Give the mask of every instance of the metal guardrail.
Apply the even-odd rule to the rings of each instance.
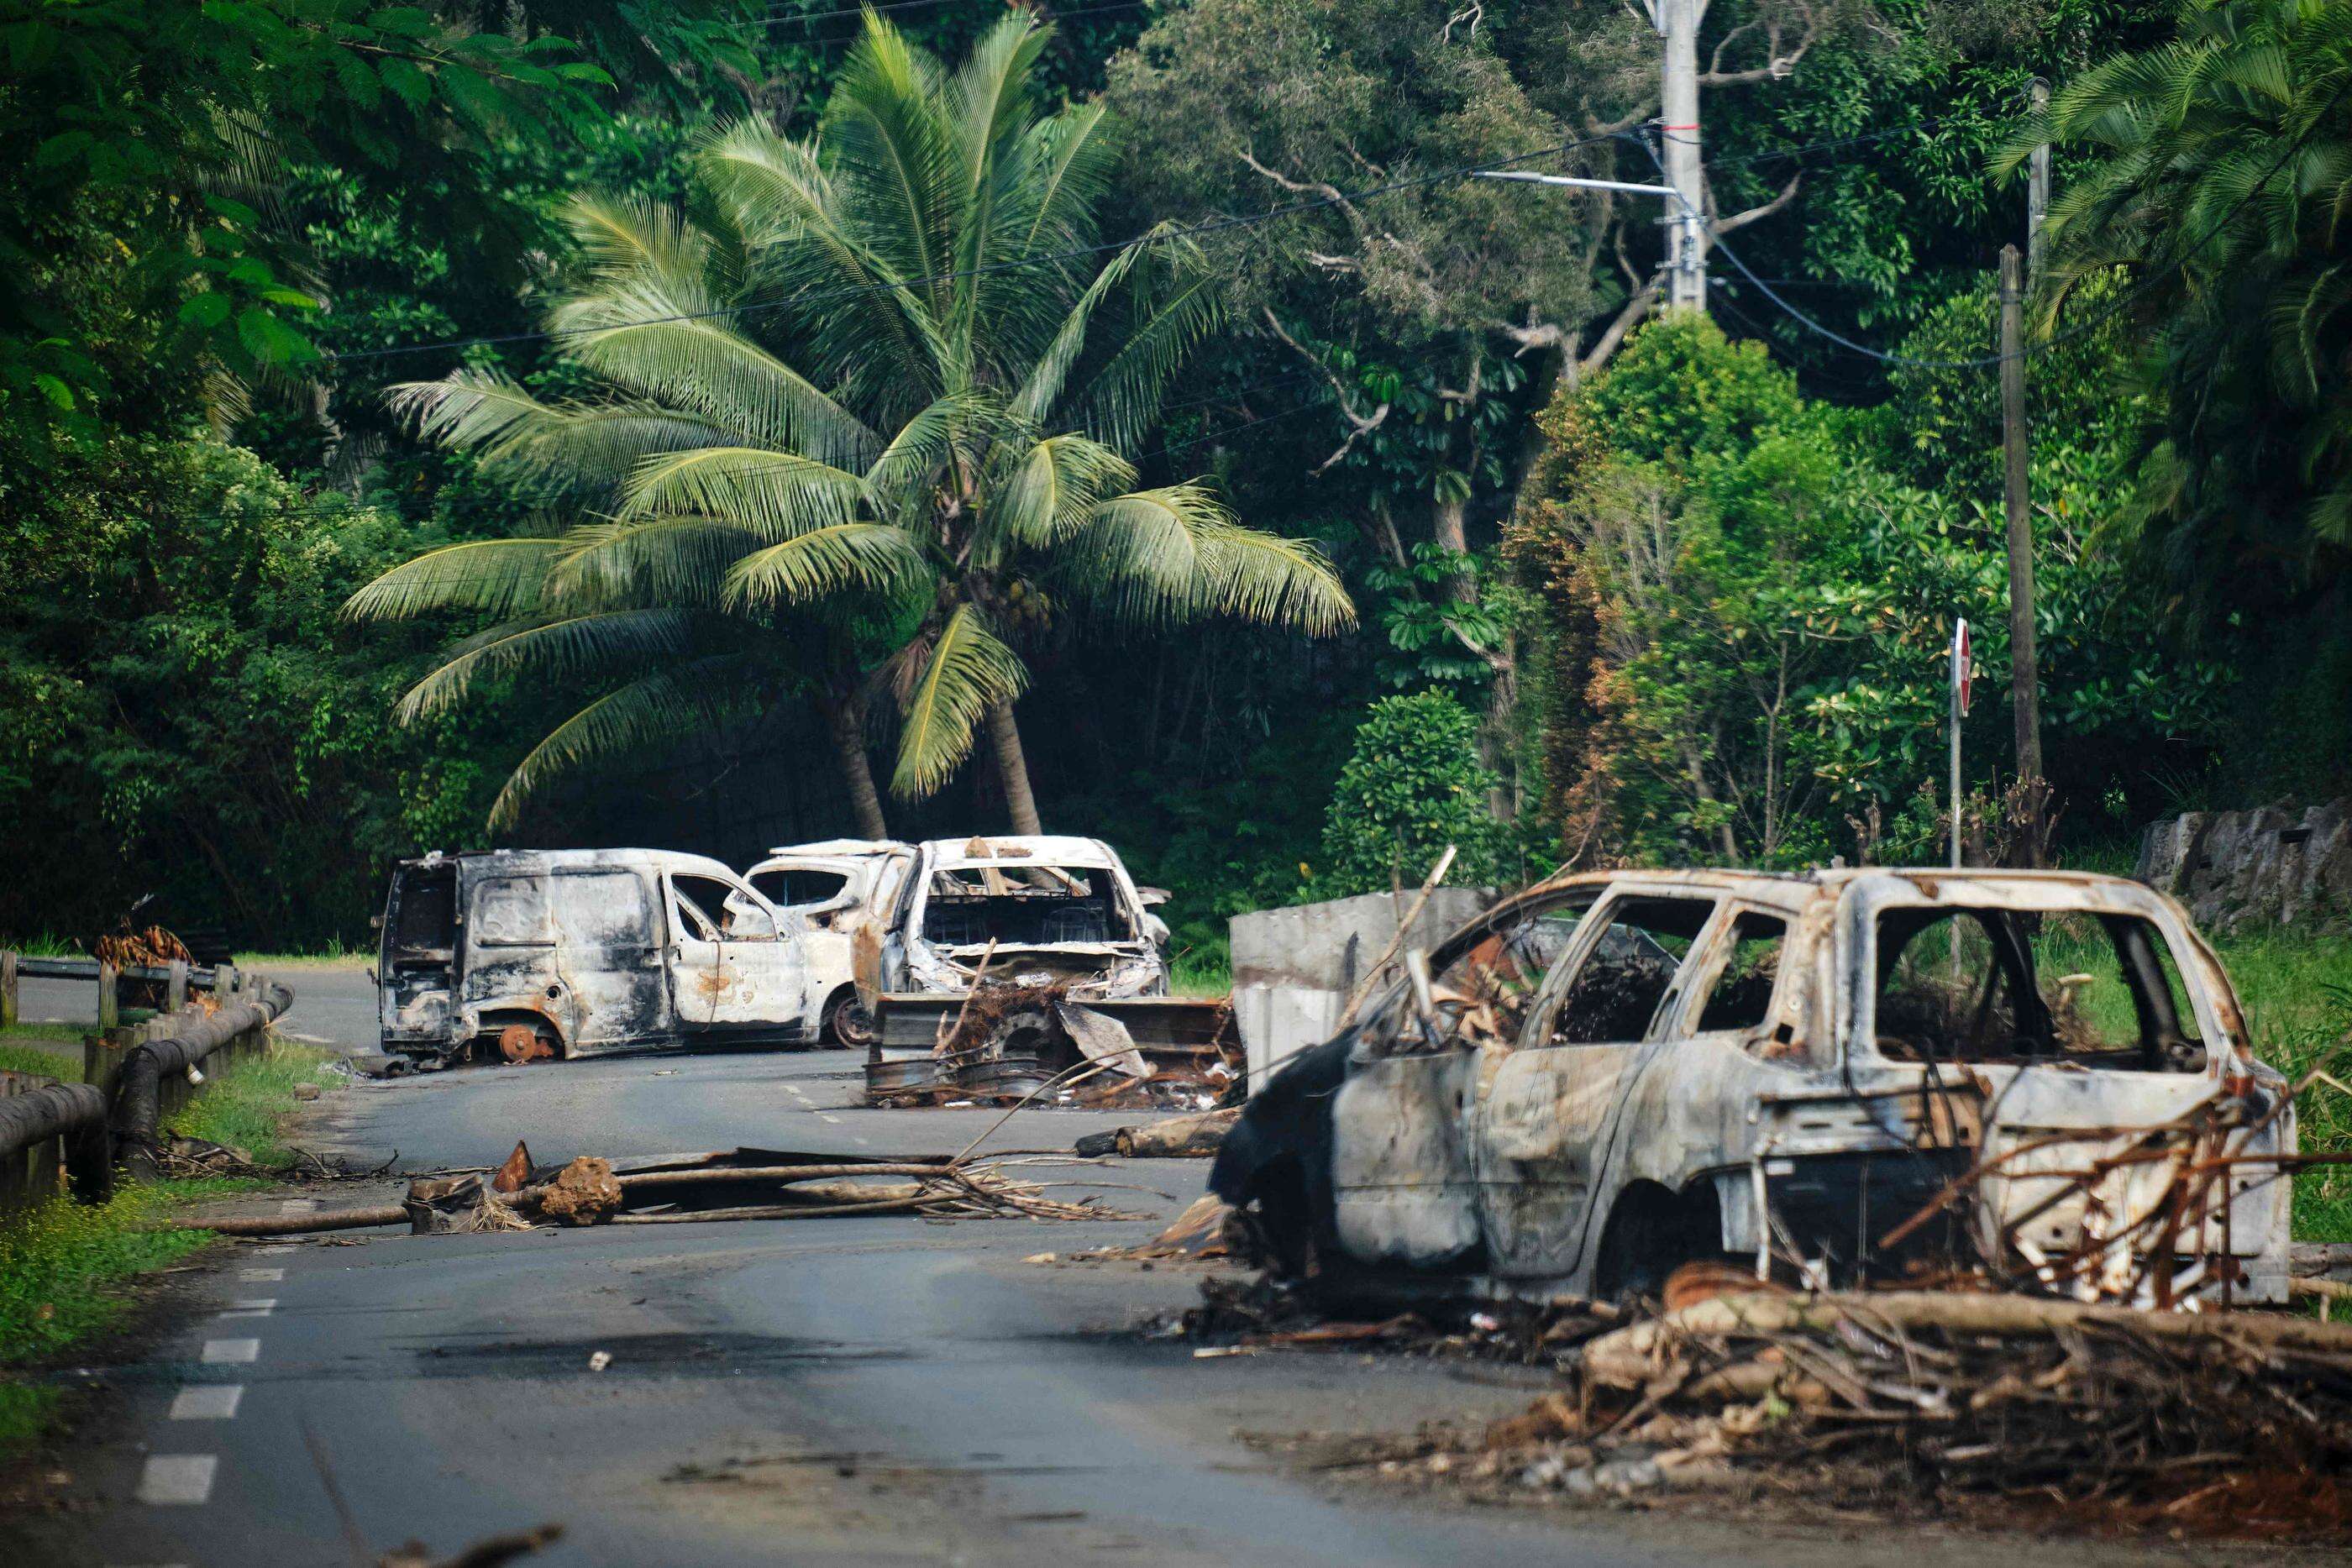
[[[80,1082],[46,1080],[33,1074],[0,1072],[0,1207],[56,1194],[66,1176],[76,1197],[95,1203],[110,1197],[118,1166],[136,1180],[154,1177],[160,1117],[192,1093],[196,1065],[216,1052],[257,1046],[293,1000],[291,989],[224,966],[131,967],[120,974],[99,960],[34,958],[5,951],[0,964],[0,1021],[17,1021],[17,983],[21,977],[86,978],[99,983],[100,1030],[85,1038]],[[118,1025],[116,988],[124,978],[164,982],[173,1007],[133,1027]],[[187,988],[196,978],[213,996],[209,1008],[188,1003]]]
[[[236,965],[202,966],[178,961],[167,965],[116,967],[94,957],[36,956],[0,950],[0,1030],[13,1027],[20,1019],[20,982],[26,977],[90,982],[96,987],[95,1023],[103,1030],[120,1023],[121,988],[124,982],[160,984],[164,988],[163,1012],[175,1011],[184,1006],[193,991],[205,990],[218,995],[236,990],[241,981]]]

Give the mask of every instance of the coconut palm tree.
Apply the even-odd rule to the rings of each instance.
[[[2346,570],[2352,555],[2352,7],[2281,0],[2187,0],[2172,42],[2106,59],[2063,86],[2000,155],[1996,172],[2013,172],[2041,141],[2078,155],[2050,209],[2051,311],[2078,285],[2121,277],[2149,334],[2151,369],[2164,392],[2161,426],[2151,430],[2139,507],[2193,598],[2217,612],[2245,610],[2249,568],[2291,590]]]
[[[1215,294],[1198,255],[1170,234],[1101,246],[1094,216],[1114,155],[1101,107],[1042,113],[1033,78],[1050,30],[1015,14],[992,30],[953,75],[870,13],[814,137],[797,142],[745,122],[706,145],[685,210],[587,198],[571,207],[586,273],[549,318],[565,356],[597,384],[593,395],[550,402],[495,373],[467,371],[394,394],[427,436],[547,486],[590,517],[555,536],[454,545],[394,569],[352,598],[349,614],[376,620],[460,608],[499,617],[411,691],[404,715],[453,703],[486,671],[634,672],[541,741],[500,796],[503,819],[549,771],[707,722],[739,693],[716,684],[748,660],[770,660],[761,691],[794,681],[824,702],[866,831],[881,831],[856,710],[869,664],[900,713],[894,791],[916,799],[940,789],[985,734],[1017,831],[1040,831],[1013,707],[1029,677],[1022,648],[1062,614],[1140,629],[1221,614],[1321,635],[1350,623],[1353,607],[1314,547],[1244,527],[1199,483],[1141,488],[1132,455],[1154,424],[1163,386],[1216,321]],[[814,639],[826,651],[815,670],[782,656]]]

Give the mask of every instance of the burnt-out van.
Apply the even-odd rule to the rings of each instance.
[[[395,865],[380,928],[379,1008],[383,1051],[428,1068],[474,1057],[519,1062],[721,1040],[790,1045],[814,1039],[824,998],[792,920],[719,861],[662,851],[616,849],[431,854]]]

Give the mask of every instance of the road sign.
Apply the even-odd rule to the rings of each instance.
[[[1964,716],[1969,712],[1972,674],[1970,629],[1964,617],[1956,622],[1950,651],[1950,668],[1949,678],[1958,714]]]

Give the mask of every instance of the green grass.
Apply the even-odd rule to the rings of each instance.
[[[350,948],[336,940],[319,951],[307,953],[265,952],[241,952],[235,955],[235,962],[240,970],[271,972],[291,968],[318,967],[354,967],[373,962],[377,955],[375,947]]]
[[[57,1390],[11,1376],[6,1369],[54,1357],[121,1324],[132,1301],[125,1284],[135,1276],[173,1264],[213,1239],[209,1231],[175,1228],[168,1222],[188,1204],[262,1186],[259,1181],[209,1178],[123,1187],[105,1205],[87,1206],[61,1197],[0,1221],[0,1455],[35,1441],[57,1414]],[[200,1094],[169,1119],[168,1131],[242,1148],[264,1166],[284,1166],[292,1160],[283,1132],[297,1107],[295,1086],[318,1081],[333,1053],[275,1040],[266,1051],[228,1064],[210,1075]]]
[[[2296,1081],[2316,1067],[2352,1085],[2352,935],[2270,929],[2212,939],[2244,1009],[2256,1055]],[[2294,1229],[2298,1239],[2352,1243],[2352,1167],[2322,1166],[2301,1173],[2294,1183]],[[2352,1151],[2352,1097],[2324,1083],[2315,1083],[2297,1100],[2299,1144],[2305,1153]]]
[[[333,1052],[274,1039],[265,1052],[241,1059],[211,1075],[203,1092],[169,1118],[167,1131],[189,1137],[198,1138],[244,1150],[257,1165],[275,1168],[290,1163],[293,1152],[282,1141],[283,1128],[297,1103],[294,1092],[298,1084],[331,1082],[322,1071],[334,1060]]]
[[[1202,998],[1222,997],[1231,989],[1231,972],[1229,960],[1223,952],[1197,952],[1189,950],[1175,956],[1171,965],[1170,987],[1171,994],[1181,997]]]
[[[73,1025],[22,1023],[0,1034],[0,1070],[33,1073],[79,1082],[82,1072],[81,1039],[90,1030]]]
[[[120,1325],[131,1304],[124,1285],[131,1277],[174,1263],[210,1241],[211,1232],[165,1228],[157,1222],[188,1201],[249,1188],[255,1183],[214,1179],[121,1188],[107,1205],[87,1206],[61,1197],[0,1223],[0,1455],[36,1440],[56,1412],[57,1390],[11,1377],[6,1368],[56,1355]]]

